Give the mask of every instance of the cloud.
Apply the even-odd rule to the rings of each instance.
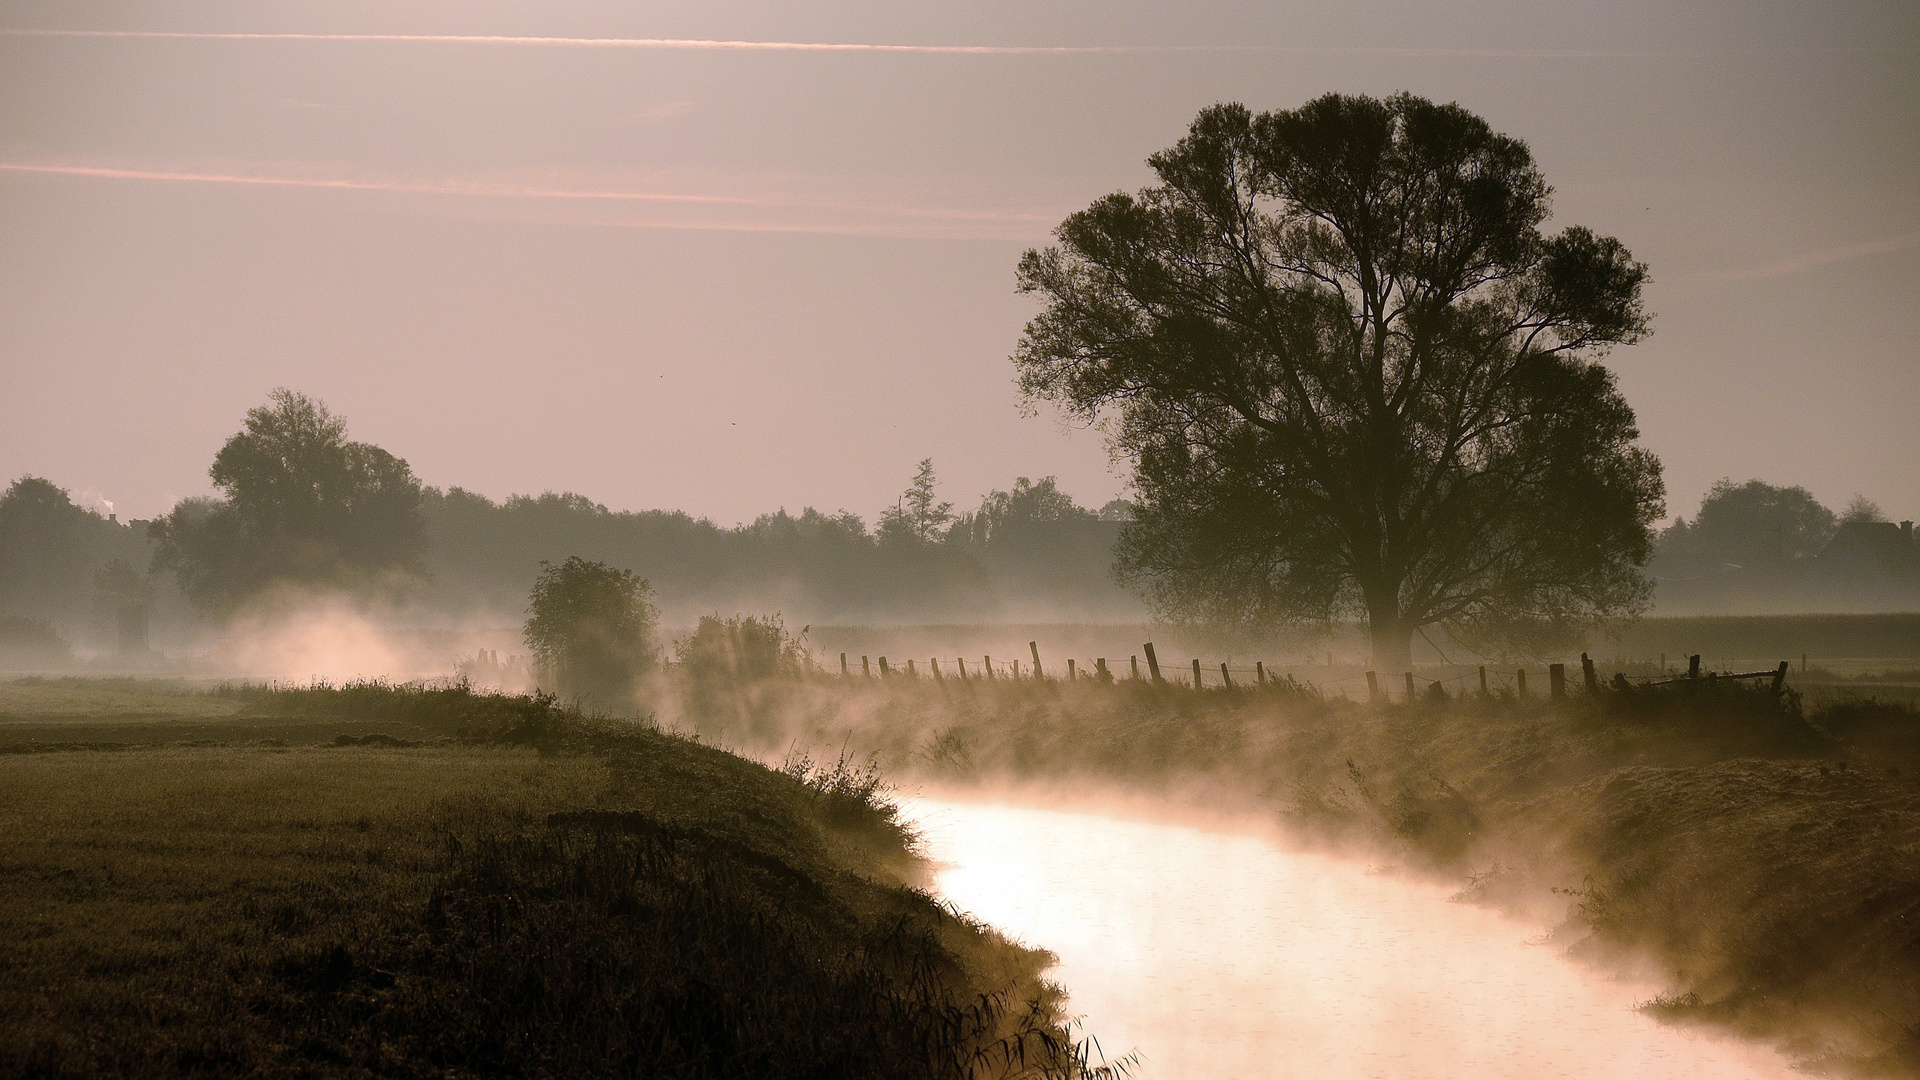
[[[1758,280],[1781,276],[1874,255],[1892,253],[1920,248],[1920,233],[1910,233],[1905,235],[1844,245],[1797,254],[1746,269],[1723,272],[1707,276],[1724,280]]]

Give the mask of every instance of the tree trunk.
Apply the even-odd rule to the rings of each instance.
[[[1369,630],[1373,668],[1378,671],[1391,672],[1403,672],[1411,669],[1411,637],[1414,629],[1401,617],[1396,600],[1377,600],[1369,603]]]

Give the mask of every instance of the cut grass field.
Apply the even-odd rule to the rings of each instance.
[[[1715,1024],[1772,1041],[1811,1068],[1842,1075],[1920,1077],[1920,714],[1910,705],[1858,693],[1825,696],[1818,705],[1733,685],[1578,692],[1563,702],[1501,694],[1432,695],[1375,707],[1291,686],[1199,691],[1144,683],[863,679],[799,681],[683,720],[738,744],[850,745],[900,774],[967,782],[1119,788],[1214,806],[1236,802],[1288,818],[1296,835],[1460,880],[1464,899],[1521,909],[1559,923],[1559,944],[1600,961],[1652,968],[1671,989],[1649,1009],[1671,1020]]]
[[[436,1076],[883,1077],[1078,1076],[1089,1071],[1054,1014],[1059,995],[1038,977],[1047,959],[945,909],[919,888],[925,869],[871,773],[801,762],[781,772],[643,725],[590,720],[543,702],[419,688],[192,689],[58,680],[0,687],[0,812],[0,1076]]]

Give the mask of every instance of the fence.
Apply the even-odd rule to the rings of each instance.
[[[1051,675],[1036,640],[1028,642],[1028,658],[998,659],[983,653],[976,663],[962,656],[929,657],[924,676],[913,657],[903,667],[884,656],[860,655],[858,672],[853,671],[850,653],[838,653],[838,675],[845,679],[1026,680],[1106,683],[1140,681],[1195,690],[1255,690],[1271,687],[1302,686],[1324,695],[1352,697],[1364,680],[1366,700],[1383,704],[1394,699],[1394,682],[1402,682],[1401,700],[1466,693],[1528,695],[1528,669],[1496,670],[1476,664],[1435,679],[1408,671],[1385,675],[1376,670],[1358,670],[1339,677],[1330,657],[1325,678],[1308,678],[1300,664],[1269,668],[1264,661],[1237,667],[1228,659],[1214,664],[1195,657],[1175,671],[1164,670],[1152,642],[1143,644],[1141,653],[1128,655],[1123,671],[1116,672],[1105,657],[1066,657]],[[1783,660],[1774,668],[1741,672],[1702,671],[1701,655],[1689,655],[1687,675],[1668,678],[1663,654],[1658,676],[1616,671],[1603,683],[1611,689],[1659,686],[1712,686],[1723,680],[1770,679],[1773,693],[1783,691],[1790,664]],[[1566,662],[1544,664],[1549,699],[1567,697]],[[1604,686],[1596,663],[1586,652],[1579,661],[1584,690],[1598,693]]]

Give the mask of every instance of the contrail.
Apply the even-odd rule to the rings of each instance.
[[[1866,241],[1803,253],[1743,270],[1723,272],[1712,276],[1724,279],[1757,280],[1786,275],[1868,256],[1909,250],[1920,246],[1920,233],[1911,233],[1906,235],[1871,241]]]
[[[854,235],[906,235],[916,229],[968,226],[1013,228],[1025,235],[1035,226],[1057,221],[1057,215],[944,207],[883,206],[832,199],[776,198],[534,186],[486,182],[319,178],[92,166],[0,162],[0,172],[144,181],[222,184],[530,200],[599,201],[705,205],[768,209],[786,208],[850,212],[893,220],[893,224],[847,224],[791,222],[598,222],[623,227],[737,231],[812,232]]]
[[[275,33],[0,29],[0,36],[205,40],[423,43],[545,46],[672,50],[791,51],[911,53],[1004,55],[1184,51],[1233,47],[1102,46],[996,46],[888,44],[648,38],[611,38],[511,35]]]
[[[148,31],[0,28],[0,37],[24,37],[236,41],[464,44],[655,50],[870,53],[977,55],[1042,55],[1226,53],[1315,56],[1371,56],[1409,58],[1508,59],[1681,59],[1733,55],[1909,53],[1917,50],[1903,46],[1853,47],[1807,47],[1683,50],[1618,50],[1287,45],[1079,45],[1065,46],[953,45],[512,35]]]
[[[539,188],[487,183],[331,179],[129,169],[71,165],[42,165],[0,162],[0,171],[139,180],[215,183],[493,197],[602,200],[745,205],[772,205],[764,201],[742,197],[625,191],[602,191],[555,188]]]

